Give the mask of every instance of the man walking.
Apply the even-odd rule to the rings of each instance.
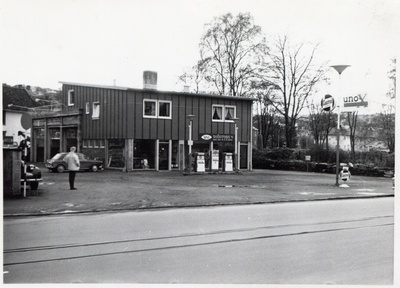
[[[76,171],[79,171],[80,163],[79,159],[76,153],[75,154],[76,148],[77,147],[72,147],[71,146],[70,151],[64,158],[64,160],[67,164],[67,165],[69,172],[69,179],[70,189],[72,190],[76,190],[78,189],[74,187],[74,183],[75,179]]]

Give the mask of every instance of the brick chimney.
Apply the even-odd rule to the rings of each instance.
[[[149,89],[156,90],[157,88],[157,72],[153,71],[144,71],[143,74],[143,89]]]

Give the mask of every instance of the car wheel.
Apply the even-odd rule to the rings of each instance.
[[[92,165],[91,167],[91,171],[93,172],[97,172],[99,169],[100,168],[96,165]]]
[[[57,172],[61,173],[65,171],[65,166],[61,165],[58,165],[56,168]]]
[[[37,190],[38,188],[39,183],[37,182],[31,182],[30,185],[31,190]]]

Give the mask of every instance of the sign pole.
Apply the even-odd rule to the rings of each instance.
[[[29,113],[23,113],[20,120],[21,121],[21,125],[25,130],[25,142],[28,136],[27,135],[28,128],[29,129],[30,129],[32,125],[32,119]],[[28,147],[25,147],[23,152],[24,154],[24,174],[25,172],[24,179],[24,184],[23,195],[24,199],[26,197],[27,181],[27,163],[26,163],[28,152]]]
[[[23,195],[24,199],[26,197],[27,183],[27,162],[26,164],[27,156],[27,147],[25,147],[23,152],[24,154],[24,184]],[[27,138],[27,130],[25,130],[25,134]]]
[[[335,185],[338,186],[339,186],[339,166],[340,164],[339,157],[340,133],[340,112],[341,114],[340,107],[340,99],[338,102],[338,109],[337,128],[337,137],[336,156],[336,181]],[[351,65],[335,65],[330,67],[334,68],[339,74],[339,87],[340,89],[341,76],[342,72],[348,67]],[[340,98],[340,94],[338,98],[339,100]]]
[[[189,138],[188,142],[189,154],[189,174],[191,173],[192,167],[192,153],[193,137],[192,133],[193,125],[192,119],[196,116],[191,114],[186,116],[189,120],[189,127],[188,125],[189,133]]]
[[[337,123],[337,136],[336,155],[336,181],[335,185],[338,186],[339,186],[339,172],[340,160],[339,162],[340,152],[340,115],[341,111],[340,110],[340,106],[339,102],[341,101],[338,101],[338,109],[337,114],[338,112]],[[340,76],[339,77],[340,79]]]
[[[192,160],[193,162],[192,157],[192,119],[190,119],[189,130],[189,173],[191,173],[192,167]]]
[[[239,161],[238,156],[238,131],[239,127],[238,126],[238,122],[240,119],[235,117],[235,118],[231,119],[233,120],[235,125],[234,130],[235,134],[234,153],[234,166],[236,171],[238,171],[240,166],[238,162]]]

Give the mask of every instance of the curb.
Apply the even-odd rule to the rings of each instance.
[[[3,214],[3,219],[8,218],[30,217],[49,216],[62,216],[83,214],[102,213],[129,212],[135,211],[140,212],[144,211],[161,210],[177,209],[194,208],[204,208],[222,206],[232,206],[255,205],[287,203],[311,202],[322,201],[345,200],[364,199],[383,198],[390,197],[394,197],[394,194],[389,194],[385,195],[357,196],[349,196],[330,198],[316,199],[294,200],[284,200],[268,201],[245,203],[235,203],[194,205],[177,206],[159,207],[137,207],[133,208],[109,209],[97,209],[77,211],[70,211],[72,210],[55,212],[37,213],[29,213],[7,214]],[[231,187],[235,185],[227,185],[223,187]]]

